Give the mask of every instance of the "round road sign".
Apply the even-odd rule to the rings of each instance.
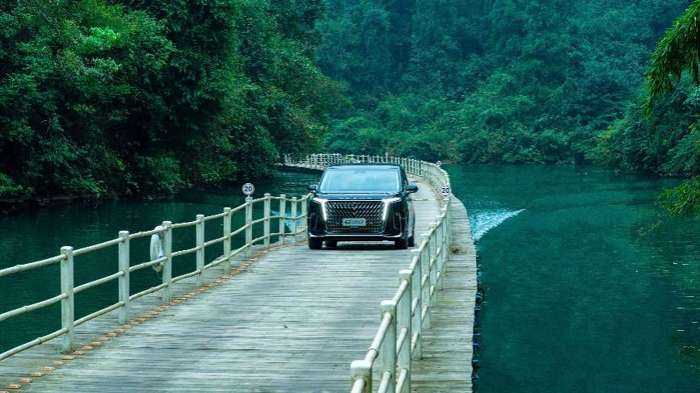
[[[255,188],[253,184],[251,183],[247,183],[242,186],[242,192],[247,196],[249,196],[253,194],[255,190]]]
[[[450,184],[445,184],[445,185],[441,187],[440,192],[442,196],[447,197],[451,195],[451,188]]]

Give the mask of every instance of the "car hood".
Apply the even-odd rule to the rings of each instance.
[[[379,200],[402,196],[399,193],[395,194],[380,194],[376,193],[358,194],[344,194],[322,193],[315,193],[315,196],[321,198],[333,201],[352,200]]]

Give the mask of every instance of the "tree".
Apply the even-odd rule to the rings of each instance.
[[[341,99],[338,86],[319,72],[315,64],[315,48],[319,37],[314,25],[324,11],[322,0],[298,2],[235,0],[166,1],[162,0],[52,0],[2,1],[0,10],[0,197],[22,197],[52,194],[90,195],[149,193],[174,190],[196,183],[215,185],[245,177],[267,176],[281,153],[301,154],[318,148],[328,125],[328,114]]]
[[[684,73],[689,73],[695,86],[700,85],[700,58],[699,54],[700,44],[700,26],[697,21],[700,14],[700,0],[694,0],[684,13],[667,32],[665,36],[658,44],[652,56],[647,74],[648,84],[648,93],[644,108],[647,119],[652,117],[654,110],[665,94],[676,89]],[[695,176],[674,189],[668,190],[661,196],[660,203],[672,214],[694,215],[697,219],[700,208],[700,176]],[[700,154],[700,144],[697,137],[698,128],[697,117],[695,117],[692,126],[692,135],[696,138],[691,146],[695,150],[694,159]],[[698,173],[697,161],[693,172]],[[692,111],[693,115],[697,116],[698,111]]]

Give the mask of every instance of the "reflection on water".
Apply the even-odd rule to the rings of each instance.
[[[0,269],[58,255],[61,246],[68,245],[78,248],[116,238],[120,230],[140,231],[152,229],[163,221],[184,222],[194,220],[197,214],[219,214],[225,206],[235,207],[245,202],[239,186],[215,190],[194,190],[179,194],[168,200],[138,201],[110,201],[98,204],[76,204],[29,210],[17,215],[0,217]],[[60,294],[59,265],[55,265],[0,278],[0,313],[52,297]],[[0,352],[60,328],[60,309],[59,304],[0,323]],[[117,247],[75,257],[75,284],[79,285],[117,272]],[[307,185],[318,181],[318,175],[279,173],[273,179],[256,181],[256,198],[268,192],[275,196],[284,193],[289,197],[300,197],[305,194]],[[76,294],[76,319],[117,302],[117,281]],[[159,283],[160,277],[151,269],[145,269],[131,274],[131,294]],[[184,228],[173,231],[174,250],[195,247],[195,228]],[[149,238],[131,241],[132,265],[149,260]],[[174,275],[195,270],[195,258],[192,254],[174,259],[173,264]],[[206,241],[221,237],[223,229],[222,220],[205,222]],[[219,247],[206,248],[206,260],[210,261],[222,253]],[[233,228],[237,229],[245,223],[242,211],[233,216]],[[254,219],[262,216],[262,204],[258,204],[254,212]],[[234,247],[244,243],[243,232],[233,243]],[[274,203],[273,208],[280,209]],[[254,238],[262,234],[255,233]]]
[[[450,173],[454,192],[474,215],[482,283],[488,300],[479,315],[480,346],[477,392],[700,392],[700,222],[682,218],[667,220],[664,225],[653,227],[661,215],[652,203],[663,188],[675,185],[679,181],[638,176],[618,175],[590,168],[539,166],[453,166],[446,168]]]

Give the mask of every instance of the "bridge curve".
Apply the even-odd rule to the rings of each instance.
[[[380,359],[370,365],[374,372],[364,384],[356,373],[350,374],[350,362],[367,358],[367,349],[384,325],[386,314],[380,312],[379,301],[394,297],[400,282],[398,272],[409,267],[417,251],[395,249],[391,243],[341,242],[336,249],[310,250],[300,243],[251,246],[250,259],[242,252],[231,257],[231,267],[219,264],[202,272],[201,277],[189,277],[172,286],[172,300],[163,306],[161,294],[149,294],[130,305],[133,319],[122,327],[117,310],[87,322],[76,333],[77,350],[64,354],[58,338],[0,361],[0,386],[19,391],[62,392],[218,391],[225,392],[337,392],[364,386],[361,391],[390,391],[398,384],[396,391],[471,391],[472,328],[476,287],[476,260],[466,210],[455,197],[451,202],[452,219],[445,239],[450,239],[450,248],[434,248],[427,262],[436,269],[423,270],[429,292],[434,279],[434,295],[423,298],[427,306],[436,306],[438,298],[443,306],[426,308],[423,324],[433,325],[416,336],[415,327],[405,342],[411,345],[410,337],[419,337],[420,354],[410,363],[410,382],[401,382],[401,362],[391,382],[384,383],[386,359]],[[415,196],[416,234],[435,234],[436,217],[443,213],[441,201],[427,175]],[[303,163],[286,163],[291,168],[318,168],[328,165],[331,155],[311,156]],[[389,338],[397,341],[401,321],[394,321],[395,336]],[[440,255],[445,258],[442,272],[440,266]]]

